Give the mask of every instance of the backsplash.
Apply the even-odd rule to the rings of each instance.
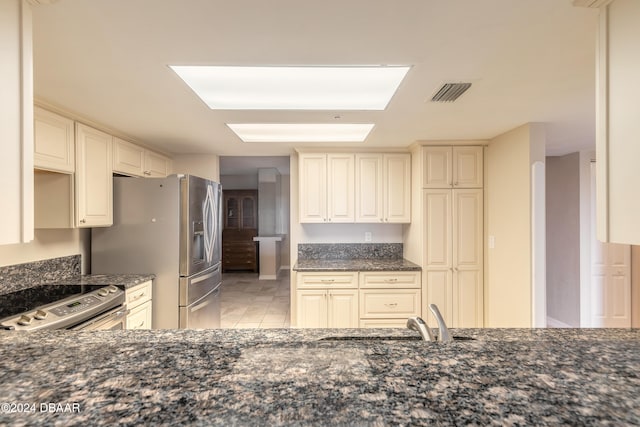
[[[361,259],[401,259],[403,256],[403,243],[367,243],[363,244],[357,243],[345,243],[333,244],[315,243],[313,244],[298,244],[298,259],[331,259],[338,260]]]
[[[21,264],[0,267],[0,295],[21,290],[42,284],[58,281],[72,276],[81,274],[81,256],[78,254],[69,256],[37,261]]]

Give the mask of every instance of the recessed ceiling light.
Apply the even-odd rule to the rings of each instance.
[[[373,128],[374,124],[304,124],[300,123],[292,124],[269,123],[267,124],[227,124],[227,126],[241,138],[245,142],[363,142]]]
[[[380,66],[338,67],[315,66],[311,67],[295,66],[284,67],[244,66],[170,66],[211,109],[244,110],[384,110],[400,84],[410,67],[406,66]]]

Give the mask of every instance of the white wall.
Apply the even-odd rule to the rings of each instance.
[[[537,161],[544,161],[544,129],[541,124],[526,124],[490,140],[485,153],[485,214],[486,234],[495,238],[495,247],[485,249],[485,327],[530,327],[532,323],[532,223],[531,166]]]
[[[258,177],[257,173],[252,175],[221,175],[220,180],[222,184],[224,190],[258,190]]]
[[[62,229],[60,230],[35,230],[35,237],[33,241],[25,244],[0,245],[0,266],[19,264],[48,259],[72,255],[80,254],[82,258],[82,273],[88,273],[90,269],[90,229]]]
[[[186,155],[179,155],[173,156],[173,173],[180,174],[189,174],[212,180],[216,182],[220,182],[219,165],[219,156],[208,154],[190,154]]]

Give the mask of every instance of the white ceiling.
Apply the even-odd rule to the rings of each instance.
[[[213,153],[223,155],[287,155],[296,144],[244,143],[224,125],[228,122],[372,122],[377,124],[365,142],[344,145],[361,147],[405,147],[418,140],[488,139],[527,122],[547,122],[547,153],[555,155],[595,146],[595,32],[598,10],[572,7],[571,0],[336,0],[311,1],[289,0],[60,0],[52,5],[34,7],[34,59],[35,93],[38,98],[111,127],[168,153]],[[350,112],[260,111],[218,111],[208,109],[190,90],[167,65],[359,65],[388,64],[413,66],[385,111]],[[440,104],[425,102],[442,83],[449,81],[469,81],[474,84],[456,103]]]

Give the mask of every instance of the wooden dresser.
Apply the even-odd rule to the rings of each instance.
[[[258,196],[256,190],[223,190],[224,208],[224,226],[222,236],[223,253],[222,258],[223,272],[238,270],[258,271],[257,242],[253,242],[253,237],[257,236],[257,226],[258,222],[257,209]]]

